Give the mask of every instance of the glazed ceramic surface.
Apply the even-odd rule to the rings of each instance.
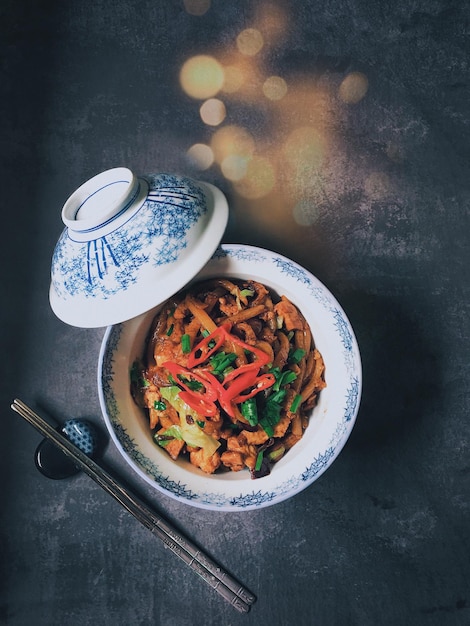
[[[186,284],[206,263],[219,243],[228,220],[228,207],[223,193],[211,185],[168,174],[155,174],[138,177],[126,168],[115,168],[99,174],[82,185],[68,200],[63,207],[62,216],[65,228],[56,246],[52,262],[50,296],[51,306],[58,317],[71,325],[83,327],[98,327],[116,323],[136,316],[160,303]]]
[[[324,357],[327,387],[320,393],[319,402],[312,412],[308,427],[303,437],[273,468],[269,476],[253,480],[248,471],[207,475],[184,460],[174,461],[152,441],[147,415],[134,404],[130,391],[130,369],[134,360],[143,354],[147,333],[157,308],[132,320],[108,327],[100,351],[98,378],[100,402],[108,429],[120,452],[135,471],[151,485],[170,496],[188,504],[213,510],[236,511],[255,509],[279,502],[296,494],[315,481],[332,463],[343,447],[353,427],[360,403],[362,379],[360,356],[353,330],[342,308],[326,287],[309,272],[289,259],[269,251],[244,245],[222,245],[198,275],[197,280],[220,276],[253,279],[263,283],[280,295],[284,294],[300,308],[310,325],[316,345]]]

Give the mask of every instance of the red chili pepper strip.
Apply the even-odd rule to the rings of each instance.
[[[274,384],[275,380],[274,375],[270,374],[265,374],[260,376],[255,379],[254,383],[244,386],[241,390],[241,392],[236,395],[231,397],[231,401],[236,404],[242,403],[242,402],[253,397],[261,391],[270,387]],[[240,385],[237,385],[239,389],[243,381],[240,379]],[[241,393],[247,389],[251,389],[246,393]],[[232,393],[233,389],[229,388],[229,392]]]
[[[235,414],[233,406],[225,388],[213,374],[205,370],[204,375],[217,393],[218,400],[222,408],[230,417],[234,418]]]
[[[227,332],[225,327],[223,326],[217,328],[211,333],[204,338],[193,348],[188,357],[187,364],[191,368],[201,364],[210,358],[210,356],[220,349],[226,340]],[[209,344],[214,341],[214,345],[210,348]]]
[[[217,410],[214,402],[218,400],[223,410],[231,417],[235,417],[234,405],[252,397],[261,391],[273,385],[275,381],[274,375],[270,374],[257,375],[260,369],[269,362],[269,355],[261,350],[244,342],[229,332],[230,326],[224,325],[217,328],[195,346],[189,355],[187,363],[189,369],[203,363],[219,350],[226,341],[231,341],[251,353],[256,357],[254,361],[233,370],[226,375],[222,384],[211,372],[207,371],[201,376],[174,362],[166,362],[162,365],[174,376],[177,382],[183,389],[179,394],[180,398],[198,413],[208,416],[214,415]],[[203,385],[204,391],[200,392],[190,388],[179,376],[189,380],[194,379]],[[214,346],[209,346],[210,342],[214,342]]]
[[[174,362],[168,361],[162,364],[175,378],[175,380],[184,390],[193,395],[209,402],[214,402],[217,398],[217,392],[207,380],[201,376]],[[203,391],[196,391],[186,384],[180,377],[185,378],[189,380],[193,379],[203,386]]]

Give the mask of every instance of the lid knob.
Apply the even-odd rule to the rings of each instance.
[[[134,202],[139,190],[138,178],[128,168],[118,167],[103,172],[95,176],[80,186],[68,199],[62,208],[62,220],[67,227],[76,232],[85,232],[99,228],[124,211]]]

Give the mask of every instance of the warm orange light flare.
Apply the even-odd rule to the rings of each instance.
[[[245,176],[239,181],[234,183],[234,186],[239,195],[248,199],[258,199],[264,197],[272,191],[276,183],[276,179],[274,169],[271,163],[267,158],[259,156],[254,156],[247,164],[247,168]]]
[[[205,144],[198,143],[194,144],[188,149],[187,154],[189,161],[195,168],[201,171],[207,170],[213,164],[214,160],[214,155],[212,150],[209,146]]]
[[[235,156],[247,158],[252,156],[255,148],[255,144],[253,138],[244,128],[233,125],[227,125],[217,130],[214,134],[211,141],[211,147],[214,153],[216,162],[220,164],[229,156]]]
[[[282,99],[286,95],[287,91],[287,85],[284,79],[278,76],[271,76],[267,78],[262,87],[264,95],[270,100],[274,101]]]
[[[200,114],[202,121],[208,125],[217,126],[222,123],[226,116],[226,109],[224,104],[220,99],[212,98],[207,100],[201,105],[200,110]]]
[[[355,104],[362,100],[366,94],[368,89],[368,79],[362,72],[352,72],[345,77],[339,87],[339,96],[342,101],[348,104]]]
[[[214,58],[208,55],[197,55],[187,60],[182,67],[180,74],[180,82],[183,89],[189,96],[198,99],[204,99],[213,97],[219,92],[224,82],[224,70],[218,61]]]
[[[238,50],[243,54],[247,56],[254,56],[259,53],[262,48],[264,44],[264,40],[262,35],[260,31],[254,28],[249,28],[242,31],[238,36],[236,41]]]
[[[225,178],[233,182],[242,180],[246,176],[248,164],[250,159],[250,157],[233,154],[224,158],[221,164],[221,171]]]
[[[323,160],[324,150],[323,140],[318,132],[315,128],[308,126],[297,128],[290,134],[285,143],[283,149],[283,154],[288,164],[299,172],[311,170],[313,168],[318,168],[321,164]]]
[[[211,0],[184,0],[184,5],[185,9],[189,14],[197,16],[201,16],[205,14],[209,9],[211,5]]]
[[[279,7],[275,2],[265,2],[261,3],[257,3],[255,21],[255,25],[260,31],[264,37],[265,41],[271,44],[275,43],[286,36],[289,31],[288,22],[288,18],[284,10]]]

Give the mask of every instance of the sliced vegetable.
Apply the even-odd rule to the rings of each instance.
[[[188,367],[192,368],[203,363],[223,345],[226,339],[226,331],[224,326],[216,328],[213,332],[203,338],[193,349],[189,354],[188,363]]]
[[[181,338],[181,345],[183,354],[188,354],[191,350],[191,343],[189,334],[183,334]]]
[[[299,363],[306,353],[306,351],[300,348],[297,348],[289,353],[289,357],[288,358],[289,362],[295,364]]]
[[[180,421],[180,425],[175,425],[180,429],[181,437],[185,442],[189,446],[203,449],[205,458],[209,457],[218,449],[220,445],[219,441],[203,432],[197,424],[200,417],[180,396],[181,392],[177,386],[165,387],[161,388],[161,394],[175,409],[178,413]],[[187,415],[191,415],[195,422],[189,425],[186,419]],[[162,435],[167,435],[166,430]],[[175,427],[171,426],[169,430]]]
[[[159,445],[164,446],[168,444],[172,439],[176,439],[183,440],[182,432],[181,428],[177,423],[167,429],[162,433],[155,433],[154,439]]]
[[[276,380],[273,386],[273,391],[277,391],[281,389],[281,387],[288,385],[292,382],[297,378],[297,374],[291,370],[280,371],[279,367],[271,368],[270,372],[275,376]]]
[[[295,413],[298,409],[300,405],[302,400],[302,396],[301,394],[297,394],[294,399],[289,409],[291,411],[289,412]]]
[[[280,420],[282,405],[282,401],[285,395],[285,390],[281,390],[275,394],[272,394],[268,399],[264,407],[263,406],[262,416],[259,422],[262,427],[270,438],[274,435],[274,429]]]
[[[234,352],[226,353],[222,351],[210,357],[209,360],[214,374],[218,375],[222,375],[227,368],[231,366],[233,362],[237,359],[237,355]]]
[[[256,426],[258,423],[258,413],[256,401],[254,398],[250,398],[242,403],[240,409],[242,414],[251,426]]]
[[[283,444],[279,444],[274,446],[270,449],[269,450],[267,455],[269,460],[274,463],[278,461],[283,456],[285,452],[285,448]]]
[[[217,409],[214,403],[217,399],[223,410],[234,418],[234,411],[233,404],[239,404],[253,397],[260,392],[272,386],[277,381],[273,373],[259,374],[260,369],[269,362],[269,357],[266,352],[248,344],[229,332],[229,325],[224,325],[216,328],[213,332],[204,337],[192,350],[189,355],[186,368],[176,363],[168,361],[162,364],[174,377],[175,383],[183,388],[179,396],[197,412],[208,417],[216,415]],[[234,352],[219,351],[226,342],[235,344],[253,356],[254,360],[237,368],[232,368],[232,364],[236,361],[238,355]],[[191,368],[204,364],[210,365],[212,371],[206,370],[197,375]],[[223,383],[216,378],[224,374]]]
[[[192,394],[202,396],[209,401],[215,401],[217,396],[216,393],[206,379],[194,372],[174,362],[166,361],[163,365],[173,376],[176,383]]]
[[[272,386],[275,381],[273,374],[265,374],[253,377],[251,372],[246,372],[245,374],[241,375],[236,379],[232,383],[227,390],[231,401],[236,404],[243,402],[253,397],[260,392]]]

